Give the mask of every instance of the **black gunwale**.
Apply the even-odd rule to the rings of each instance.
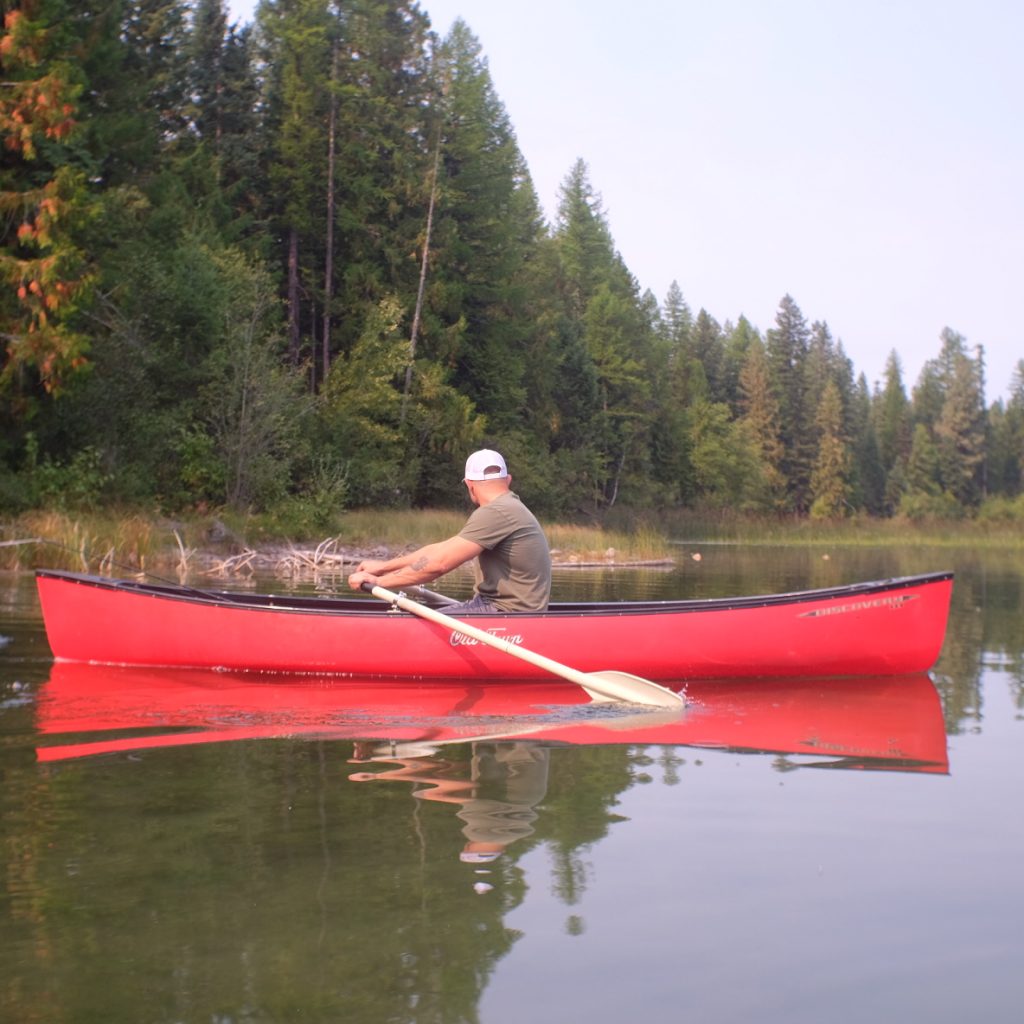
[[[904,590],[953,579],[953,571],[936,572],[801,591],[745,596],[652,601],[590,602],[555,602],[544,612],[473,613],[465,618],[553,618],[569,616],[607,616],[693,613],[737,610],[832,600]],[[46,569],[36,571],[36,577],[124,592],[140,596],[239,609],[329,615],[392,615],[392,606],[362,597],[342,598],[325,596],[283,595],[209,590],[163,582],[153,582]]]

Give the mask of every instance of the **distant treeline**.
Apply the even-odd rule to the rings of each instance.
[[[0,250],[0,513],[46,506],[301,507],[326,516],[344,507],[444,505],[457,496],[464,453],[485,442],[505,451],[518,486],[546,516],[600,515],[613,506],[659,509],[693,506],[828,517],[861,512],[883,516],[1024,515],[1024,359],[1017,365],[1008,400],[985,408],[983,351],[947,327],[909,396],[894,352],[878,387],[869,387],[823,321],[808,324],[792,296],[782,296],[774,325],[763,333],[743,318],[722,324],[690,306],[675,283],[661,301],[641,288],[621,258],[583,160],[567,170],[554,223],[546,222],[506,111],[496,94],[479,43],[462,21],[441,40],[417,4],[395,0],[262,0],[253,26],[229,25],[223,0],[2,0]]]

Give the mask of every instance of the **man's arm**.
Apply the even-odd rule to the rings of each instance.
[[[361,563],[356,572],[349,577],[350,588],[357,590],[365,582],[390,588],[427,583],[449,572],[453,569],[479,555],[483,549],[480,545],[457,535],[444,541],[426,545],[409,554],[385,561],[367,560]]]

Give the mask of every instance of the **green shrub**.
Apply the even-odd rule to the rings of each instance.
[[[979,521],[995,524],[1009,523],[1007,524],[1019,523],[1024,524],[1024,493],[1014,498],[999,496],[986,499],[981,506],[978,513]]]
[[[924,493],[923,491],[911,491],[901,497],[898,510],[901,517],[917,522],[928,520],[940,520],[953,521],[963,519],[966,511],[953,495],[945,491],[935,494]]]
[[[88,446],[75,453],[67,463],[57,463],[46,457],[37,463],[37,450],[35,437],[30,434],[27,442],[29,467],[25,471],[29,478],[30,489],[34,494],[36,505],[62,510],[91,510],[99,507],[104,490],[113,477],[103,469],[101,453],[93,446]]]

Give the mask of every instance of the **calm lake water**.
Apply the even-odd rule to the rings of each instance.
[[[950,568],[957,573],[947,644],[930,678],[697,687],[677,743],[647,743],[632,721],[582,705],[567,683],[553,687],[566,701],[536,719],[494,713],[474,720],[475,740],[455,712],[460,694],[398,689],[347,697],[342,684],[268,684],[173,676],[159,689],[150,674],[60,668],[50,661],[30,574],[0,575],[0,1022],[219,1022],[471,1022],[677,1020],[708,1022],[1019,1021],[1024,1010],[1024,562],[1022,556],[946,549],[820,551],[685,544],[674,571],[561,572],[555,597],[685,597],[792,590]],[[544,724],[587,743],[537,738]]]

